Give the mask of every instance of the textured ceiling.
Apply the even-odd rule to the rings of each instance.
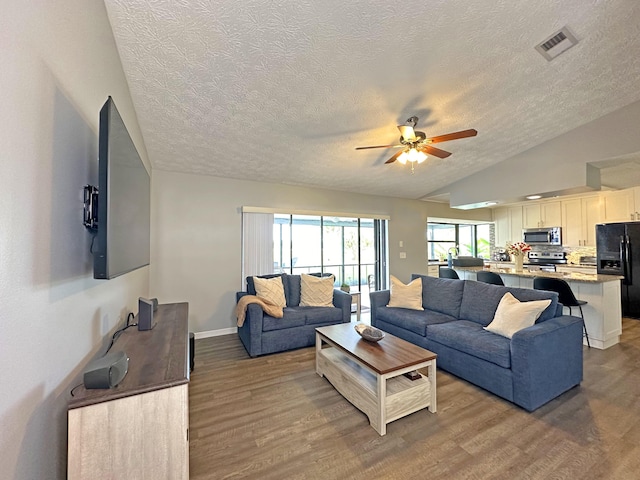
[[[429,193],[640,99],[640,2],[633,0],[499,0],[363,1],[261,0],[105,0],[112,26],[152,166],[159,169],[252,180],[324,187],[333,189],[419,199]],[[396,143],[399,136],[396,126],[413,114],[421,117],[417,128],[432,136],[469,128],[478,129],[479,136],[437,145],[453,154],[444,160],[431,157],[411,175],[408,166],[383,164],[395,150],[354,151],[356,146]],[[567,24],[580,43],[549,63],[533,47]]]

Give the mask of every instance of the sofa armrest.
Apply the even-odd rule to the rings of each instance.
[[[333,305],[338,308],[342,309],[342,317],[343,315],[342,323],[349,323],[351,320],[351,309],[352,299],[351,295],[345,292],[338,289],[334,289],[333,298]]]
[[[514,402],[528,410],[532,411],[581,382],[583,375],[582,321],[580,317],[566,316],[559,316],[516,332],[511,339],[511,358],[514,394]]]
[[[240,292],[236,292],[236,303],[238,303],[241,297],[248,295],[248,292],[242,291],[238,291]]]
[[[389,303],[390,299],[390,290],[381,290],[379,291],[370,292],[371,316],[371,325],[376,327],[377,319],[377,309],[384,307]]]
[[[247,351],[251,357],[254,357],[262,354],[262,341],[261,337],[263,328],[263,322],[264,312],[261,305],[251,303],[247,305],[245,320],[242,327],[238,327],[238,334]],[[237,300],[248,294],[247,292],[237,292],[236,295]]]

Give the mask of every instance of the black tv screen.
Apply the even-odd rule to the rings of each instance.
[[[150,264],[150,177],[140,157],[112,98],[110,96],[100,111],[99,140],[98,227],[93,249],[94,259],[94,279],[110,279]]]

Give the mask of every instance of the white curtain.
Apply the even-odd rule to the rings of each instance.
[[[241,280],[243,288],[246,276],[262,275],[273,273],[274,266],[273,253],[273,236],[274,214],[270,213],[257,213],[243,212],[242,216],[243,220],[243,227],[242,234],[243,238],[242,265],[242,275]]]

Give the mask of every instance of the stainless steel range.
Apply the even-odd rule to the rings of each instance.
[[[527,265],[534,266],[539,266],[541,271],[546,271],[555,272],[555,266],[559,264],[566,264],[567,262],[564,252],[550,252],[530,251],[528,255],[529,259]]]

